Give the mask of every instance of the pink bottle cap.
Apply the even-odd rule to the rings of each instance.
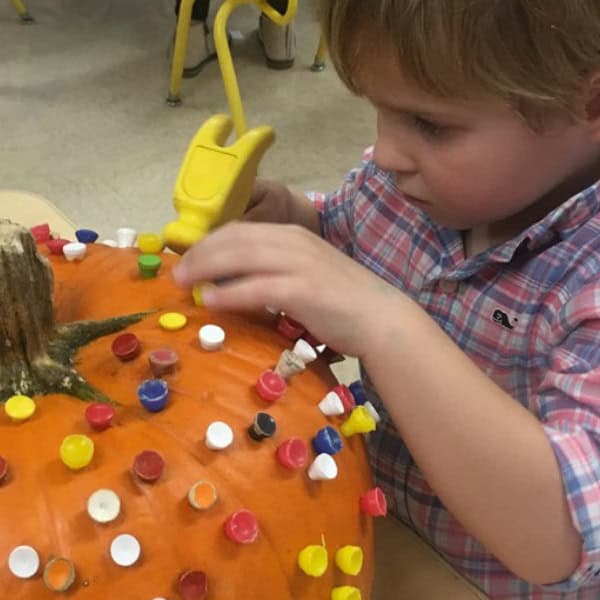
[[[172,373],[178,364],[179,358],[176,352],[167,348],[162,348],[151,351],[148,358],[151,371],[156,378],[162,377],[164,375]]]
[[[151,450],[144,450],[136,456],[134,460],[133,469],[137,476],[144,481],[149,482],[155,482],[160,478],[163,472],[165,465],[164,459],[158,452]]]
[[[63,256],[63,248],[69,243],[69,240],[63,239],[50,239],[46,241],[46,245],[51,254]]]
[[[0,454],[0,484],[6,476],[8,471],[8,463],[5,458],[3,458]]]
[[[290,340],[295,341],[306,331],[303,325],[287,316],[288,315],[282,315],[278,321],[277,328],[280,333]]]
[[[283,376],[272,370],[267,370],[262,373],[257,381],[256,386],[257,391],[260,397],[266,401],[273,402],[281,398],[285,392],[287,385]]]
[[[347,386],[343,384],[335,385],[332,390],[336,393],[342,402],[346,413],[350,411],[355,407],[355,400],[353,395],[350,390]]]
[[[114,407],[108,404],[96,402],[91,404],[86,408],[85,415],[87,421],[94,430],[101,431],[109,427],[116,412]]]
[[[205,600],[208,593],[208,582],[206,574],[201,571],[188,570],[181,574],[178,581],[178,590],[183,600]]]
[[[256,518],[253,513],[245,509],[243,509],[232,514],[226,521],[224,526],[227,537],[236,542],[242,544],[248,544],[252,543],[256,540],[258,533],[258,523]]]
[[[125,333],[116,337],[112,343],[111,349],[115,356],[116,356],[122,361],[127,361],[132,360],[139,355],[141,348],[139,340],[133,333]]]
[[[359,504],[361,511],[374,517],[384,517],[387,513],[387,501],[383,492],[380,487],[375,487],[364,494],[360,497]]]
[[[37,225],[30,228],[30,230],[34,238],[36,243],[40,243],[47,242],[51,238],[51,234],[50,227],[48,223],[42,223],[44,224]]]
[[[281,443],[277,449],[277,458],[281,465],[288,469],[298,469],[303,467],[306,465],[308,457],[308,450],[306,444],[301,439],[295,438],[291,438]]]

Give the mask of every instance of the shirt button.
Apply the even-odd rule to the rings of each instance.
[[[459,287],[459,282],[451,280],[441,280],[440,283],[440,288],[443,293],[451,294],[456,293]]]

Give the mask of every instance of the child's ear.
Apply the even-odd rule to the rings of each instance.
[[[594,140],[600,142],[600,72],[595,72],[589,77],[585,97],[585,117],[591,134]]]

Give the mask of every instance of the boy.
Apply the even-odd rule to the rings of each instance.
[[[270,223],[230,224],[204,239],[183,256],[175,277],[182,286],[209,279],[227,281],[204,293],[207,306],[228,311],[277,305],[332,348],[360,359],[367,392],[384,419],[368,442],[376,480],[384,488],[393,512],[429,541],[453,566],[493,598],[590,599],[600,597],[600,263],[600,8],[597,0],[323,0],[324,28],[334,63],[350,89],[368,99],[378,111],[378,137],[374,150],[334,194],[307,199],[273,183],[258,183],[246,218]]]

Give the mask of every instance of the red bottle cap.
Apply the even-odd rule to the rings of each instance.
[[[179,358],[176,352],[167,348],[161,348],[151,351],[148,358],[150,368],[155,378],[158,378],[162,376],[173,372],[178,364]]]
[[[8,470],[8,462],[1,455],[0,458],[0,484],[7,474]]]
[[[303,467],[306,465],[308,457],[308,450],[306,444],[301,439],[295,438],[291,438],[280,444],[277,449],[277,458],[281,465],[288,469],[298,469]]]
[[[122,361],[128,361],[134,359],[139,355],[141,347],[139,340],[133,333],[125,333],[116,337],[113,342],[111,348],[113,353]]]
[[[56,255],[63,255],[63,249],[66,244],[71,243],[67,240],[61,238],[59,239],[50,239],[46,241],[46,245],[51,254]]]
[[[162,457],[158,452],[151,450],[144,450],[136,456],[134,460],[133,469],[137,476],[144,481],[151,482],[157,481],[162,475],[165,465],[164,459]]]
[[[303,325],[296,321],[285,315],[282,315],[279,319],[277,326],[278,331],[287,338],[293,341],[296,341],[306,331]]]
[[[98,402],[90,404],[86,409],[85,416],[89,424],[94,430],[101,431],[109,427],[116,412],[114,407],[108,404]]]
[[[272,370],[267,370],[261,374],[256,384],[257,391],[261,398],[272,403],[282,397],[285,392],[287,385],[285,379],[278,373]]]
[[[342,402],[345,412],[350,412],[355,406],[355,400],[353,395],[350,390],[347,386],[343,384],[338,384],[331,390],[336,393]]]
[[[205,600],[208,593],[208,582],[206,574],[201,571],[188,570],[181,574],[178,581],[178,590],[183,600]]]
[[[375,487],[364,494],[360,497],[359,504],[361,511],[374,517],[384,517],[387,513],[387,501],[383,492],[380,487]]]
[[[226,521],[224,526],[226,535],[232,540],[241,544],[248,544],[252,543],[256,540],[258,533],[258,523],[256,518],[250,510],[243,509],[231,515]]]
[[[51,234],[50,227],[48,223],[37,225],[30,228],[30,230],[34,238],[36,243],[41,243],[46,242],[51,239]]]

